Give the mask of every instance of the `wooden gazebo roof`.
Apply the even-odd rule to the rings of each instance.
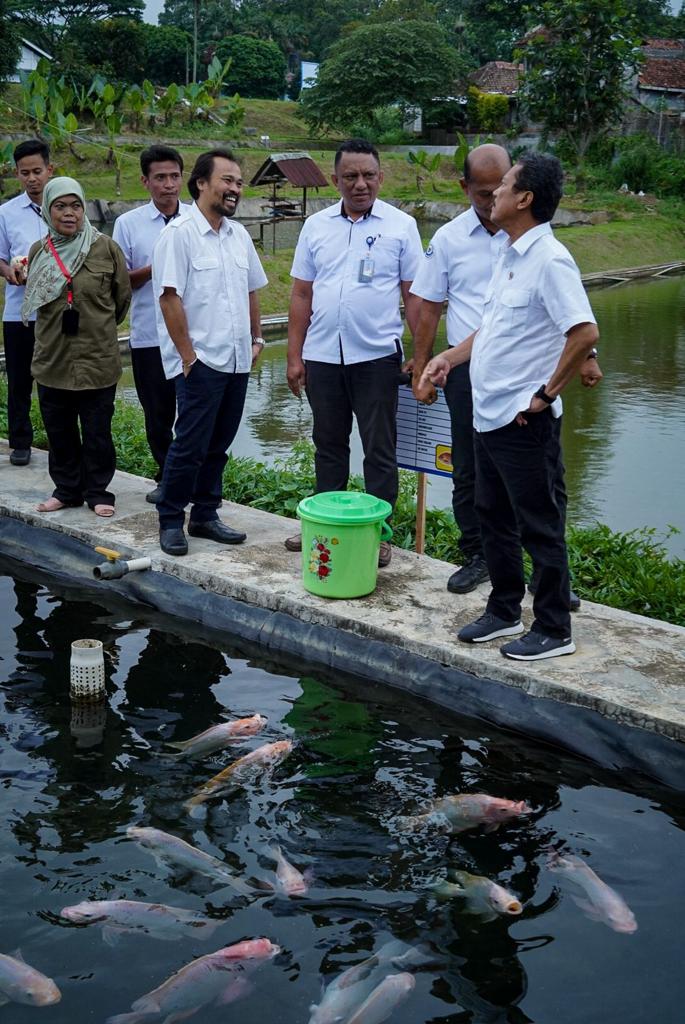
[[[258,186],[268,184],[281,183],[286,181],[291,185],[302,188],[317,187],[326,187],[328,182],[323,173],[308,153],[304,152],[272,154],[261,166],[250,181],[251,186]]]

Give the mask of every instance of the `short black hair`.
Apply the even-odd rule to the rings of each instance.
[[[563,169],[558,159],[552,155],[537,153],[525,153],[518,159],[515,166],[517,171],[513,186],[516,191],[530,191],[534,195],[530,208],[533,218],[539,223],[545,223],[552,220],[563,194]]]
[[[334,160],[334,168],[337,168],[343,155],[346,153],[370,155],[374,157],[380,166],[380,159],[378,151],[374,145],[367,140],[359,138],[354,138],[346,141],[341,144],[336,152]]]
[[[50,161],[50,151],[48,145],[43,141],[39,139],[31,139],[18,144],[13,153],[14,162],[16,166],[20,160],[26,157],[37,155],[41,156],[47,166]]]
[[[233,162],[239,165],[239,162],[230,150],[221,148],[217,148],[199,155],[192,170],[188,183],[188,189],[191,196],[195,201],[199,198],[200,192],[197,186],[198,180],[207,180],[213,172],[214,162],[216,158],[222,158]]]
[[[151,164],[154,162],[160,162],[169,161],[174,162],[178,165],[181,172],[184,168],[183,158],[176,149],[163,145],[154,145],[140,152],[140,165],[143,176],[148,177]]]

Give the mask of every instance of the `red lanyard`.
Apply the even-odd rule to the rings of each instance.
[[[65,266],[58,253],[50,236],[48,236],[47,241],[48,246],[57,263],[59,268],[66,279],[67,283],[67,302],[69,307],[71,307],[73,303],[72,278],[69,272]]]

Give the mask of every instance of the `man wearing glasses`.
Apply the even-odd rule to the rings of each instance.
[[[420,300],[409,291],[423,254],[415,219],[377,198],[383,177],[377,150],[367,140],[353,139],[342,144],[335,155],[332,182],[341,194],[341,202],[310,217],[304,224],[296,249],[291,272],[293,279],[289,316],[287,382],[296,397],[304,390],[312,410],[317,492],[346,490],[348,481],[352,420],[355,415],[364,451],[363,467],[366,491],[395,505],[398,489],[398,473],[395,454],[398,374],[402,363],[400,297],[404,300],[407,323],[413,333]],[[378,566],[386,566],[392,557],[390,544],[382,541]],[[286,539],[287,550],[301,550],[301,536]]]

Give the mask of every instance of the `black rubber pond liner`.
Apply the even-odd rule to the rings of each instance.
[[[226,639],[239,638],[258,645],[263,651],[283,654],[405,691],[456,713],[516,731],[597,763],[606,769],[635,771],[678,791],[685,791],[685,745],[656,732],[614,720],[584,707],[530,694],[520,688],[484,677],[477,677],[385,643],[328,626],[308,623],[281,612],[276,612],[204,590],[168,574],[149,570],[100,584],[91,576],[94,562],[92,546],[68,535],[33,527],[13,517],[1,516],[0,521],[0,554],[85,592],[107,600],[107,594],[145,607],[182,622],[186,631],[192,621]]]

